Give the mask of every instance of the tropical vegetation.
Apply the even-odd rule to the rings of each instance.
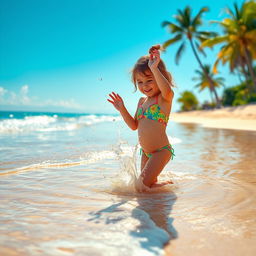
[[[197,76],[191,79],[198,82],[194,87],[199,88],[199,92],[207,88],[210,92],[211,98],[214,98],[214,105],[218,107],[223,106],[230,105],[234,106],[254,102],[256,102],[256,70],[254,67],[254,62],[256,58],[256,1],[252,0],[242,2],[240,8],[235,2],[232,8],[226,8],[227,17],[220,21],[211,21],[211,23],[217,23],[222,29],[222,34],[217,34],[216,32],[204,31],[200,28],[203,23],[202,18],[202,14],[210,10],[206,7],[201,8],[195,16],[192,16],[192,11],[190,7],[185,7],[183,11],[179,9],[174,17],[174,22],[168,21],[162,22],[162,26],[168,28],[172,36],[170,39],[163,43],[162,47],[165,50],[172,45],[179,42],[180,44],[175,56],[175,61],[177,66],[188,42],[190,46],[200,69],[196,69]],[[241,85],[236,85],[232,88],[226,88],[224,83],[224,79],[216,76],[218,72],[218,66],[221,62],[222,65],[229,64],[230,73],[234,75],[238,75],[241,81]],[[200,55],[205,55],[204,49],[207,47],[213,48],[217,45],[221,45],[215,61],[209,65],[203,64]],[[222,86],[225,87],[222,97],[218,96],[217,89]],[[188,97],[187,93],[180,96]],[[183,102],[179,97],[178,101]]]
[[[182,103],[181,104],[181,110],[183,111],[187,111],[196,110],[198,107],[198,103],[199,103],[196,97],[192,92],[188,91],[183,91],[185,92],[182,92],[180,97],[178,98],[178,102]]]
[[[214,72],[217,73],[217,66],[220,61],[224,64],[228,61],[231,72],[240,67],[247,79],[252,81],[247,83],[248,89],[252,91],[256,92],[256,75],[253,69],[253,59],[256,59],[256,1],[249,1],[242,4],[241,8],[238,8],[238,4],[234,3],[234,10],[227,8],[226,10],[230,17],[225,19],[221,22],[215,21],[223,28],[223,35],[216,36],[212,38],[207,39],[202,43],[202,47],[211,47],[217,44],[224,43],[220,51],[219,51],[217,59],[214,65]],[[247,75],[246,68],[250,76],[249,78]]]
[[[250,103],[256,102],[256,93],[249,93],[249,91],[246,82],[244,82],[239,85],[225,89],[223,95],[223,99],[222,99],[224,107],[225,106],[235,106],[242,105]]]
[[[198,83],[194,86],[197,88],[199,88],[199,92],[200,92],[206,89],[209,89],[211,99],[213,98],[212,95],[213,91],[211,85],[213,85],[215,89],[221,86],[225,86],[224,83],[224,78],[220,77],[216,77],[216,76],[212,71],[210,65],[206,64],[203,66],[204,70],[205,71],[203,71],[199,69],[195,70],[195,73],[199,76],[191,78],[194,81],[198,81]],[[210,78],[212,83],[210,83],[208,78]],[[216,93],[217,95],[217,92]]]

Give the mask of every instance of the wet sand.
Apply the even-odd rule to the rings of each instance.
[[[188,181],[183,180],[179,185],[182,190],[186,190],[186,193],[179,194],[179,197],[173,207],[172,216],[174,220],[173,225],[178,233],[177,238],[169,241],[165,248],[166,255],[171,256],[187,255],[191,256],[204,255],[210,256],[221,255],[236,256],[256,254],[256,247],[255,243],[256,233],[255,217],[256,215],[256,164],[255,159],[256,153],[255,149],[256,143],[256,105],[247,105],[238,107],[215,110],[195,111],[172,114],[172,119],[189,132],[193,143],[186,142],[187,153],[192,155],[188,169],[192,170],[200,167],[202,171],[200,175],[188,175]],[[200,129],[207,129],[210,135],[203,138],[198,138],[198,143],[202,143],[207,147],[202,147],[200,151],[202,165],[197,157],[192,163],[193,156],[197,155],[192,148],[199,148],[194,142]],[[188,160],[187,156],[183,157]]]

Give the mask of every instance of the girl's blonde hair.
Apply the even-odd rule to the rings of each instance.
[[[135,87],[135,92],[137,89],[137,82],[136,75],[139,73],[146,75],[146,71],[152,72],[151,71],[148,65],[148,64],[150,57],[146,55],[147,56],[143,56],[140,58],[138,60],[131,71],[131,79]],[[171,73],[168,72],[164,63],[161,59],[158,65],[158,67],[160,71],[166,79],[170,82],[171,86],[173,86]]]

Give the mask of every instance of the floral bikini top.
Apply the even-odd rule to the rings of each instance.
[[[156,96],[156,100],[155,103],[151,104],[145,111],[143,111],[142,104],[139,104],[137,114],[137,120],[141,120],[141,119],[145,118],[156,121],[162,123],[166,126],[168,122],[169,118],[169,116],[166,116],[165,113],[163,113],[159,105],[158,104],[158,96]]]

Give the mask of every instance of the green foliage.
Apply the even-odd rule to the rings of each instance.
[[[249,76],[252,81],[252,86],[251,90],[256,91],[256,74],[253,68],[253,62],[256,58],[256,1],[252,0],[250,1],[244,1],[239,8],[238,3],[234,3],[232,9],[226,7],[226,11],[229,16],[223,20],[214,22],[219,24],[223,30],[223,34],[221,35],[210,38],[203,41],[201,47],[212,47],[218,44],[222,44],[220,50],[217,55],[217,59],[215,62],[213,71],[217,74],[217,66],[221,61],[223,65],[229,63],[230,70],[232,74],[236,70],[242,69],[244,73],[247,73],[245,69],[248,69],[248,74],[245,74],[247,79]],[[235,104],[242,104],[248,100],[245,99],[246,91],[244,94],[239,96]]]
[[[183,91],[185,92],[181,93],[181,97],[176,100],[181,103],[182,103],[181,108],[182,111],[185,111],[196,110],[198,106],[198,102],[199,103],[196,97],[192,92],[188,91]]]
[[[248,100],[248,103],[255,103],[256,101],[256,93],[251,93]]]
[[[222,99],[223,106],[236,106],[256,102],[256,69],[253,65],[256,58],[256,0],[245,0],[239,7],[235,2],[232,8],[226,8],[227,16],[220,21],[212,21],[212,23],[217,23],[223,30],[221,34],[205,31],[200,28],[202,24],[202,16],[209,8],[201,8],[198,13],[194,16],[190,7],[183,8],[183,10],[179,9],[174,17],[174,22],[164,21],[161,26],[168,28],[172,37],[161,46],[165,49],[174,44],[180,43],[174,60],[178,64],[181,57],[185,53],[186,44],[189,43],[202,70],[196,70],[197,77],[192,78],[198,83],[195,86],[201,91],[206,88],[210,90],[211,96],[216,97],[216,103],[211,104],[207,103],[203,103],[200,107],[202,109],[208,109],[220,106],[220,101],[216,91],[217,87],[224,85],[224,79],[215,75],[218,73],[217,66],[220,63],[224,64],[229,63],[231,73],[238,70],[238,74],[243,74],[246,81],[236,86],[225,89]],[[221,44],[217,59],[213,65],[213,69],[209,66],[202,64],[199,57],[198,52],[204,54],[203,48],[207,47],[211,47]],[[182,105],[181,109],[184,111],[198,109],[198,102],[195,95],[189,91],[185,91],[178,100]]]
[[[216,74],[213,73],[211,69],[211,66],[207,64],[203,65],[203,67],[204,70],[198,69],[194,70],[197,75],[197,77],[193,77],[192,80],[194,81],[198,81],[199,83],[194,86],[200,89],[199,90],[200,92],[207,88],[208,89],[212,92],[211,85],[208,79],[209,76],[211,78],[213,87],[217,88],[221,86],[224,86],[224,78],[220,77],[216,77]]]
[[[233,87],[230,87],[224,90],[223,97],[223,105],[226,106],[235,106],[242,105],[254,102],[256,102],[256,93],[250,93],[248,86],[246,82],[245,82],[241,84]]]

